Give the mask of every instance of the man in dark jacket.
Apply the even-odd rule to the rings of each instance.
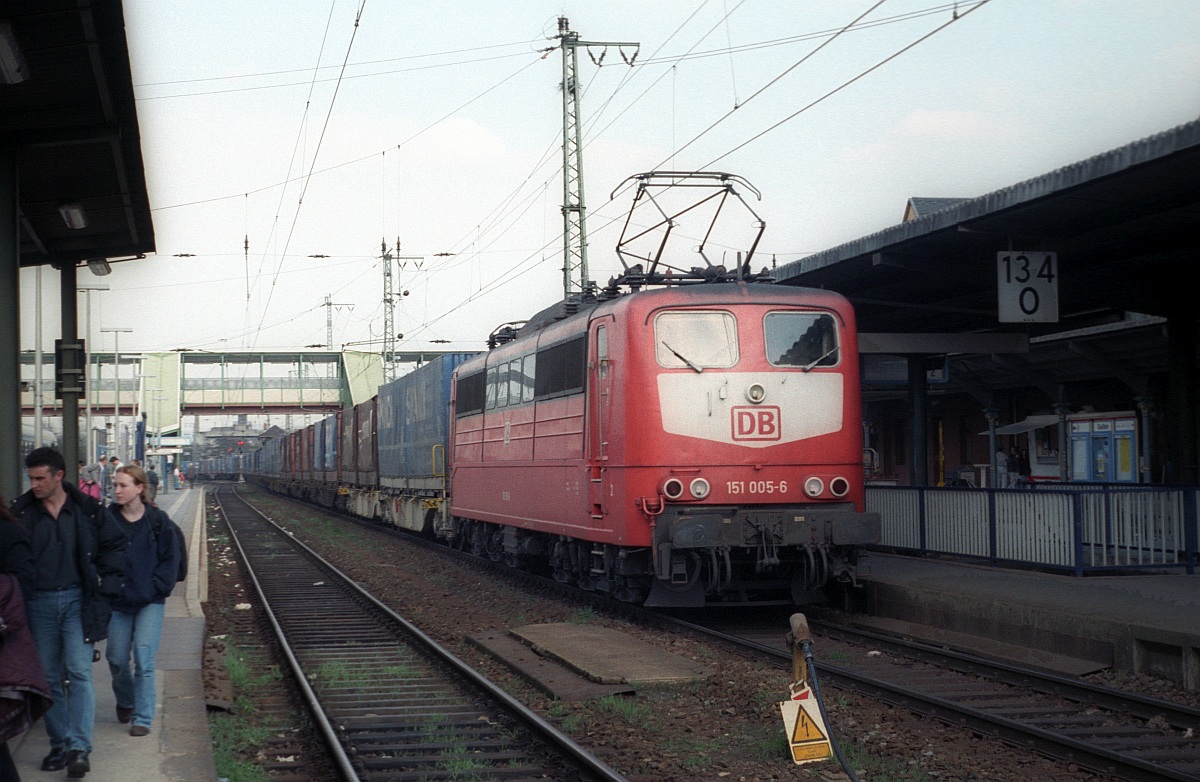
[[[25,460],[32,490],[15,500],[11,508],[30,537],[36,572],[34,592],[26,598],[27,618],[55,703],[44,719],[52,750],[40,766],[47,771],[67,769],[69,778],[81,778],[91,769],[89,760],[95,712],[95,699],[92,679],[93,643],[106,637],[110,609],[106,600],[120,596],[126,540],[120,529],[96,502],[65,481],[65,466],[62,454],[53,448],[45,447],[33,450]],[[63,687],[64,678],[70,682],[69,699]]]

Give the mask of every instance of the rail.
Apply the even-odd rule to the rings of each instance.
[[[315,721],[344,780],[403,779],[471,779],[476,780],[563,779],[625,782],[623,777],[378,600],[252,506],[235,492],[221,494],[221,507],[237,549]]]
[[[1200,727],[1200,709],[1123,692],[1072,679],[886,635],[812,619],[814,633],[827,657],[839,656],[839,663],[817,662],[822,677],[833,684],[1034,751],[1063,762],[1076,763],[1102,775],[1143,782],[1174,780],[1196,782],[1200,745],[1193,736]],[[780,621],[745,621],[745,617],[709,615],[692,621],[660,616],[663,625],[688,630],[728,643],[786,666],[791,664],[792,654],[784,648],[782,631]],[[885,650],[879,657],[863,653],[867,650]]]
[[[1200,562],[1200,552],[1197,507],[1200,502],[1200,487],[1143,487],[1055,484],[1019,489],[988,489],[945,487],[867,487],[866,510],[880,513],[883,520],[883,546],[921,553],[948,554],[1069,571],[1077,576],[1108,570],[1180,568],[1191,576]]]

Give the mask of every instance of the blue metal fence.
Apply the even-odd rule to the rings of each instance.
[[[1073,572],[1077,575],[1107,570],[1180,568],[1193,575],[1200,560],[1197,509],[1200,487],[1132,487],[1128,485],[1052,484],[1029,489],[996,489],[869,486],[866,493],[867,510],[880,513],[883,521],[883,545],[923,553],[944,553]]]

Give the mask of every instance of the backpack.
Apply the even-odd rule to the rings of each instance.
[[[180,527],[163,512],[154,514],[151,528],[156,541],[161,532],[164,520],[175,540],[175,544],[180,553],[180,557],[176,579],[177,583],[186,580],[188,569],[188,555],[186,541]]]

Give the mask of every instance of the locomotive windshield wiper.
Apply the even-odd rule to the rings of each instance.
[[[675,356],[685,363],[690,368],[698,373],[702,373],[702,368],[698,366],[673,348],[663,340],[662,344]]]
[[[839,347],[835,346],[825,353],[810,363],[802,367],[801,366],[802,371],[807,373],[812,369],[820,362],[837,351]]]

